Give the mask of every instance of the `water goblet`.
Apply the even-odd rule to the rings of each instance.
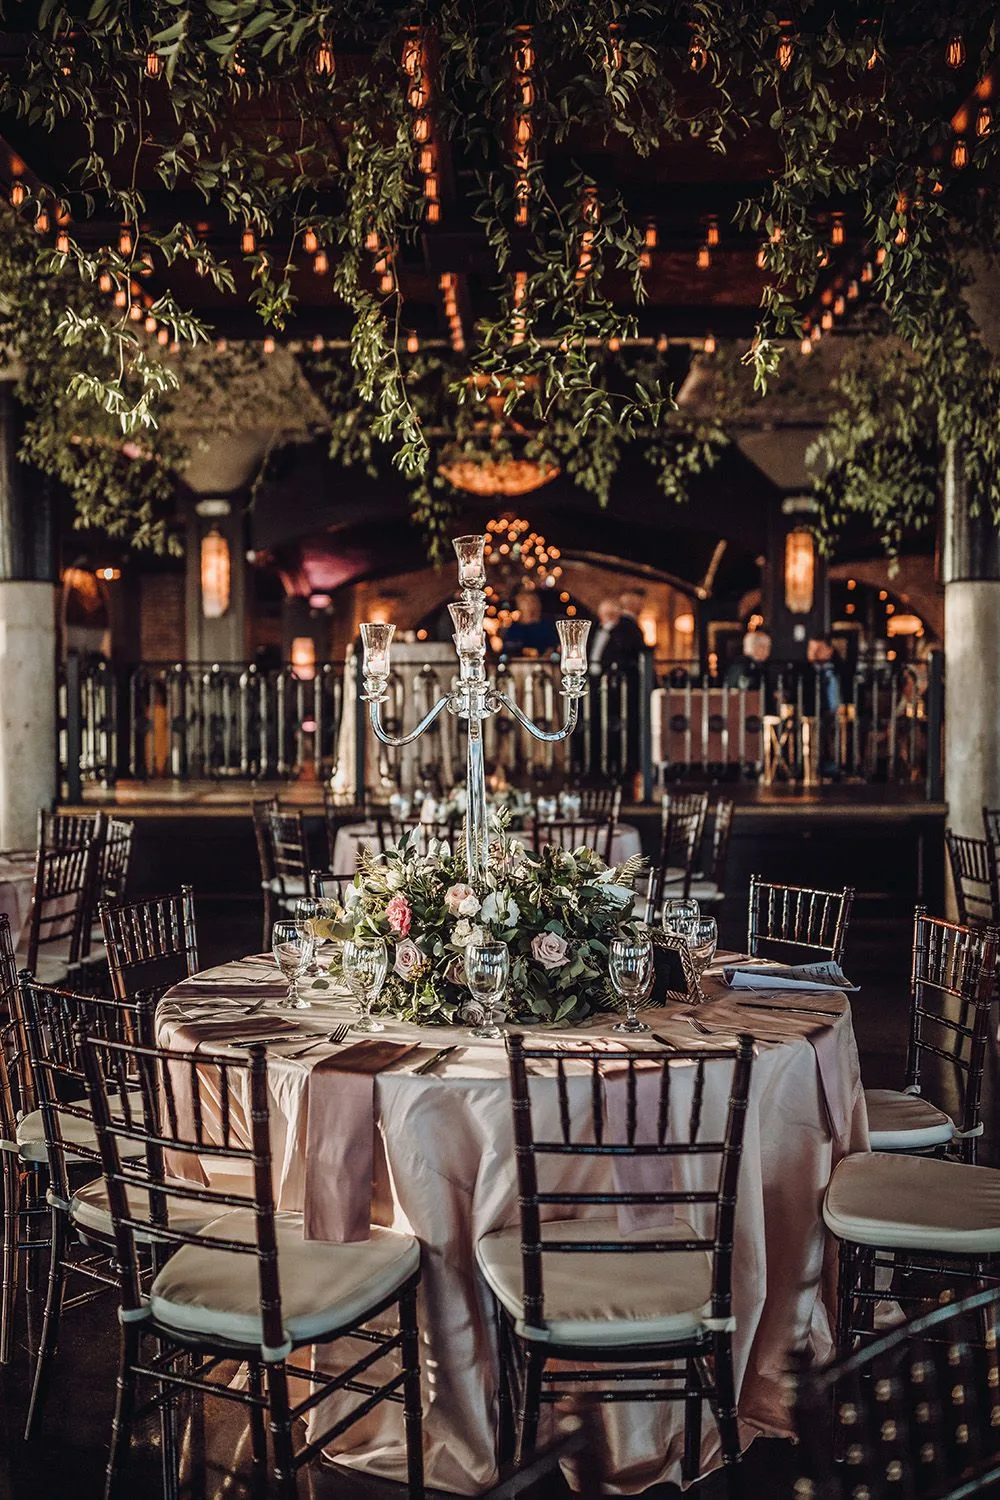
[[[274,922],[272,930],[272,955],[288,986],[284,1002],[288,1008],[310,1008],[310,1001],[298,997],[297,984],[313,959],[314,939],[311,928],[311,924],[285,920]]]
[[[466,984],[474,1001],[484,1010],[483,1021],[469,1030],[472,1036],[483,1039],[501,1039],[505,1032],[494,1020],[495,1012],[504,995],[509,977],[509,952],[506,942],[489,942],[469,943],[466,949],[465,958]]]
[[[698,980],[699,993],[703,993],[701,985],[702,976],[714,957],[718,941],[718,932],[716,918],[709,916],[700,916],[694,925],[693,932],[687,936],[687,942]]]
[[[383,938],[374,936],[356,936],[343,945],[343,970],[348,986],[358,1001],[360,1019],[351,1025],[353,1031],[368,1034],[378,1033],[384,1030],[383,1024],[370,1015],[371,1006],[380,994],[386,981],[388,970],[388,948]]]
[[[619,936],[612,939],[609,950],[609,974],[615,993],[625,1002],[626,1018],[613,1026],[615,1032],[639,1033],[649,1031],[649,1026],[637,1019],[636,1007],[647,992],[652,975],[653,953],[651,940],[644,935],[633,937]]]
[[[313,935],[314,951],[316,944],[315,920],[318,913],[318,899],[304,895],[296,900],[293,914],[296,927],[301,936],[305,936],[311,931]],[[318,970],[315,962],[311,962],[307,973],[316,974]]]
[[[674,897],[663,901],[662,924],[664,932],[677,934],[689,941],[700,915],[700,905],[693,897]]]

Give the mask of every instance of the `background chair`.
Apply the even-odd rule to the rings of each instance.
[[[3,1240],[0,1273],[0,1366],[11,1362],[15,1307],[20,1286],[34,1282],[39,1254],[45,1247],[44,1236],[33,1235],[32,1229],[48,1212],[44,1202],[44,1176],[40,1163],[24,1159],[18,1140],[18,1126],[22,1120],[33,1115],[37,1108],[31,1077],[26,1028],[21,1005],[8,915],[0,913],[0,1171],[3,1183]]]
[[[168,1394],[183,1387],[237,1402],[249,1409],[255,1478],[260,1489],[267,1469],[267,1415],[278,1491],[283,1500],[296,1496],[296,1472],[328,1442],[382,1400],[402,1400],[411,1498],[424,1494],[416,1298],[420,1271],[420,1246],[411,1235],[373,1226],[369,1241],[337,1244],[305,1240],[301,1216],[274,1213],[266,1052],[251,1046],[249,1059],[200,1053],[180,1054],[87,1035],[83,1051],[114,1232],[122,1333],[117,1402],[108,1465],[108,1500],[130,1494],[124,1467],[136,1413],[137,1381],[147,1377]],[[210,1135],[212,1155],[252,1171],[252,1187],[244,1192],[165,1180],[163,1155],[200,1157]],[[293,1445],[293,1425],[337,1389],[357,1389],[361,1381],[366,1398],[345,1416],[330,1417],[297,1453]],[[308,1358],[293,1364],[294,1351],[341,1339],[362,1338],[361,1350],[340,1375],[323,1375]],[[139,1076],[144,1098],[160,1100],[159,1121],[127,1106],[125,1080]],[[212,1375],[222,1359],[247,1366],[246,1387],[221,1386]],[[191,1229],[177,1207],[188,1203],[213,1219],[208,1228]],[[143,1277],[143,1246],[160,1246],[151,1285]],[[372,1369],[379,1358],[396,1350],[399,1358],[384,1377]],[[305,1394],[292,1406],[289,1375],[305,1381]],[[381,1314],[398,1309],[399,1332],[387,1330]],[[191,1106],[182,1108],[174,1080],[183,1077]],[[159,1357],[143,1358],[146,1339],[157,1341]],[[174,1356],[187,1355],[179,1369]]]
[[[252,802],[251,808],[258,851],[264,907],[262,947],[269,948],[273,923],[279,914],[292,915],[296,899],[308,894],[312,888],[307,836],[304,815],[301,810],[281,810],[276,798],[265,802]]]
[[[596,786],[581,786],[574,789],[574,794],[580,798],[580,807],[581,815],[587,818],[603,819],[610,818],[614,824],[619,821],[623,797],[622,784],[606,785]]]
[[[823,958],[842,963],[855,889],[849,886],[838,892],[769,883],[752,874],[750,882],[748,926],[748,951],[751,956],[762,956],[800,963]]]
[[[664,900],[672,896],[687,896],[690,892],[704,824],[704,809],[700,802],[690,803],[678,798],[667,808],[662,826],[660,847],[656,862],[651,868],[647,883],[647,896],[644,918],[647,923],[658,922]]]
[[[100,916],[114,995],[123,1001],[138,991],[164,990],[199,971],[193,888],[185,884],[177,893],[135,901],[101,905]]]
[[[325,872],[313,872],[313,892],[316,897],[337,900],[341,905],[345,905],[345,894],[348,888],[353,885],[354,876],[340,876]]]
[[[499,1305],[506,1376],[512,1387],[519,1372],[516,1451],[519,1463],[534,1449],[541,1405],[558,1402],[582,1382],[589,1399],[683,1401],[685,1408],[684,1481],[698,1477],[703,1401],[710,1400],[718,1422],[724,1460],[733,1490],[740,1451],[733,1377],[731,1272],[737,1185],[753,1053],[752,1039],[740,1038],[735,1049],[675,1051],[652,1060],[647,1049],[616,1054],[582,1048],[573,1052],[574,1069],[589,1069],[590,1076],[566,1078],[564,1048],[530,1042],[515,1032],[508,1037],[520,1223],[483,1236],[477,1247],[477,1262]],[[566,1168],[574,1156],[617,1161],[619,1175],[628,1156],[664,1159],[663,1187],[653,1191],[630,1184],[601,1193],[566,1190]],[[707,1068],[727,1070],[729,1103],[724,1134],[715,1139],[701,1130],[704,1086]],[[617,1212],[624,1205],[674,1207],[674,1222],[634,1229],[624,1250]],[[686,1155],[697,1156],[704,1186],[674,1187],[667,1164]],[[623,1090],[624,1131],[613,1131],[603,1118],[606,1090]],[[655,1096],[644,1097],[642,1115],[654,1123],[652,1135],[637,1136],[638,1088],[651,1080]],[[557,1125],[536,1126],[541,1072],[553,1093],[544,1117]],[[680,1214],[702,1204],[709,1223],[697,1229]],[[602,1217],[571,1218],[584,1206],[603,1209]],[[683,1378],[663,1368],[683,1362]],[[596,1364],[603,1370],[599,1380],[588,1369]]]
[[[728,854],[735,804],[732,798],[718,797],[712,809],[712,828],[707,867],[694,873],[690,883],[689,894],[703,906],[717,907],[725,898],[725,889]]]
[[[958,835],[949,829],[944,832],[959,918],[962,925],[970,926],[994,924],[1000,921],[1000,893],[998,889],[998,877],[993,845],[987,840]]]
[[[46,816],[41,818],[30,909],[17,961],[44,982],[63,983],[72,977],[87,956],[96,894],[96,882],[103,830],[103,815],[99,815],[98,830],[88,842],[73,844],[48,843],[50,831],[59,840],[65,830]]]
[[[818,1500],[848,1500],[852,1496],[932,1496],[939,1500],[994,1493],[1000,1480],[1000,1367],[996,1356],[1000,1292],[988,1289],[910,1320],[849,1356],[820,1367],[802,1368],[796,1378],[795,1417],[799,1440],[797,1458],[801,1479],[794,1492]],[[832,1442],[829,1421],[833,1406],[836,1436]]]
[[[540,819],[536,816],[532,824],[531,845],[536,854],[547,845],[570,851],[582,848],[592,849],[608,865],[611,861],[611,849],[614,832],[614,824],[612,818],[560,818],[549,821]]]
[[[916,908],[911,978],[910,1024],[905,1083],[903,1090],[865,1090],[871,1146],[874,1151],[938,1151],[958,1141],[961,1159],[974,1164],[983,1126],[981,1116],[982,1084],[992,997],[994,993],[1000,934],[995,928],[973,929],[928,916],[924,908]],[[922,1096],[926,1065],[935,1058],[958,1085],[960,1123]]]
[[[136,826],[135,821],[109,816],[106,830],[99,870],[98,888],[100,901],[115,902],[124,900],[127,895]]]

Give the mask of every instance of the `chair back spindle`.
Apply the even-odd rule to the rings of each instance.
[[[823,958],[842,963],[854,894],[853,886],[837,892],[767,882],[752,874],[750,882],[748,927],[748,952],[753,956],[761,956],[801,962]]]
[[[198,954],[193,889],[185,884],[179,892],[137,901],[101,905],[100,916],[114,992],[123,1001],[136,989],[162,991],[198,971]]]

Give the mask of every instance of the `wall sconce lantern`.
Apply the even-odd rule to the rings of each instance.
[[[220,619],[229,609],[231,589],[231,560],[229,542],[215,526],[202,537],[200,555],[200,573],[202,612],[206,619]]]
[[[814,606],[816,571],[815,541],[811,530],[797,529],[788,533],[785,540],[784,571],[784,588],[785,606],[790,613],[800,615],[809,614]]]

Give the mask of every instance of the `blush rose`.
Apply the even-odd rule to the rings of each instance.
[[[536,934],[531,943],[531,955],[539,965],[549,971],[559,968],[569,962],[568,945],[565,939],[552,932],[541,932]]]
[[[405,896],[397,893],[388,903],[385,910],[385,917],[391,931],[401,937],[406,938],[410,932],[412,921],[412,910]]]

